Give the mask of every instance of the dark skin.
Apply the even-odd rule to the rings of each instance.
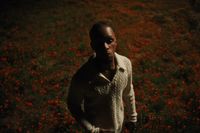
[[[99,36],[93,37],[95,38],[91,38],[91,45],[96,54],[96,63],[97,67],[101,73],[111,81],[115,75],[116,69],[115,53],[117,45],[117,42],[115,34],[111,27],[106,26],[101,28]],[[130,122],[129,122],[125,124],[126,127],[129,131],[131,133],[135,131],[136,123]],[[100,129],[100,132],[105,133],[109,133],[114,132],[114,131],[107,129]]]
[[[99,36],[96,37],[91,39],[91,45],[96,54],[96,60],[97,66],[100,72],[110,80],[112,80],[113,77],[115,73],[116,68],[115,57],[114,59],[114,54],[116,50],[117,44],[115,35],[112,29],[113,28],[107,27],[102,27],[100,31],[101,32]]]

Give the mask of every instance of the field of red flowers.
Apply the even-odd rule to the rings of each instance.
[[[93,23],[99,20],[105,20],[109,21],[113,24],[118,40],[118,47],[117,52],[130,58],[133,66],[133,82],[136,95],[136,103],[138,115],[137,133],[197,133],[200,129],[200,67],[200,18],[199,5],[190,4],[188,0],[175,1],[169,0],[114,0],[110,1],[104,0],[84,0],[80,1],[66,0],[13,0],[7,1],[3,0],[0,5],[0,94],[0,133],[82,133],[81,128],[71,116],[66,105],[67,90],[72,76],[81,65],[85,62],[92,52],[89,45],[88,31]]]

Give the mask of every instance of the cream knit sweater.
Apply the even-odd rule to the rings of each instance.
[[[112,81],[108,80],[103,74],[98,72],[94,64],[95,60],[94,56],[89,59],[78,71],[74,76],[72,80],[71,85],[69,89],[68,100],[68,107],[70,111],[77,121],[87,130],[91,132],[99,132],[100,128],[112,130],[113,132],[118,133],[121,131],[124,120],[126,121],[137,122],[137,116],[135,104],[135,96],[133,87],[132,82],[132,68],[131,63],[129,59],[116,53],[115,52],[115,56],[117,64],[117,68],[116,72]],[[126,116],[124,112],[126,112]]]

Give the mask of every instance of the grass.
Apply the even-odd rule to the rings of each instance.
[[[1,88],[0,92],[1,104],[0,108],[2,123],[1,121],[0,132],[31,132],[35,133],[52,132],[68,133],[66,132],[82,132],[80,127],[74,120],[67,109],[66,100],[67,92],[72,76],[75,72],[87,59],[92,52],[90,48],[89,41],[88,31],[92,24],[99,20],[109,20],[113,25],[117,34],[118,47],[117,52],[130,58],[133,66],[133,80],[136,96],[138,115],[138,133],[153,132],[196,132],[199,128],[199,96],[199,64],[200,60],[199,51],[199,31],[197,26],[191,28],[191,23],[197,23],[198,19],[190,17],[197,15],[186,1],[181,1],[174,4],[166,0],[160,1],[155,1],[139,0],[122,2],[117,0],[115,2],[111,1],[84,1],[78,2],[69,0],[49,1],[42,0],[40,1],[22,0],[19,2],[14,0],[3,3],[0,9],[0,60]]]
[[[143,9],[143,7],[141,6],[134,6],[130,8],[133,10],[138,11],[142,11]]]

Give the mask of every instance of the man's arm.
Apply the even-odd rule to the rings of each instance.
[[[84,113],[81,107],[81,105],[84,99],[84,87],[81,83],[81,82],[78,81],[77,78],[73,77],[69,90],[67,102],[68,104],[68,108],[70,111],[72,115],[77,121],[79,123],[80,123],[83,128],[88,132],[94,133],[98,133],[99,132],[99,128],[95,127],[89,122],[87,120],[85,117]]]
[[[133,86],[132,81],[132,65],[129,59],[129,64],[127,65],[128,67],[127,72],[128,70],[128,83],[123,93],[123,98],[125,105],[125,112],[127,113],[126,117],[127,117],[125,120],[127,127],[130,128],[130,126],[132,131],[135,126],[137,121],[137,115],[135,101],[135,95]]]

